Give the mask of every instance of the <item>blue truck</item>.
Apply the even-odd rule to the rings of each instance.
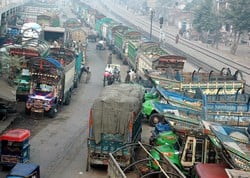
[[[166,117],[178,120],[178,118],[181,120],[194,120],[198,122],[203,120],[222,123],[226,125],[247,126],[250,121],[250,98],[249,94],[243,94],[239,93],[233,94],[227,94],[207,95],[203,94],[201,90],[197,90],[197,92],[192,96],[185,95],[185,92],[173,92],[158,86],[156,89],[158,98],[146,100],[143,104],[142,111],[152,126],[159,122]]]

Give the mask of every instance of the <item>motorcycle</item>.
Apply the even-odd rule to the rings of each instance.
[[[112,73],[105,71],[104,74],[103,82],[103,86],[110,85],[112,85],[114,81],[114,75]]]

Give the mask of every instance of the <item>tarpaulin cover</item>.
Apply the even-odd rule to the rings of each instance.
[[[140,85],[130,84],[121,84],[117,85],[113,85],[105,87],[103,91],[100,95],[94,102],[92,107],[93,129],[93,135],[97,145],[100,141],[102,133],[109,134],[119,134],[124,135],[124,139],[126,139],[128,134],[129,121],[133,118],[133,114],[139,113],[142,103],[144,93],[144,89]]]
[[[39,165],[32,163],[24,164],[26,163],[18,163],[14,166],[16,167],[13,167],[9,175],[10,177],[10,175],[21,176],[25,177],[30,176],[30,174],[34,172],[35,171],[39,171]]]

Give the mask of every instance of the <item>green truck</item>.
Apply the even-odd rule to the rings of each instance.
[[[131,84],[119,84],[117,85],[112,85],[105,87],[101,94],[94,102],[92,106],[90,111],[89,122],[88,150],[87,166],[86,170],[89,170],[90,166],[95,165],[107,165],[108,161],[109,153],[119,149],[121,150],[113,156],[120,160],[118,161],[121,166],[129,165],[132,157],[132,154],[134,150],[129,148],[123,148],[124,145],[134,143],[141,139],[142,126],[141,123],[143,116],[141,113],[141,107],[144,91],[143,87],[139,85]]]
[[[123,64],[129,64],[128,55],[128,45],[129,41],[141,41],[142,37],[142,34],[138,31],[131,29],[126,30],[128,31],[117,32],[115,33],[114,50],[114,51],[117,55],[123,62]]]
[[[102,26],[105,22],[107,24],[113,21],[113,19],[105,17],[100,16],[102,17],[100,19],[96,19],[95,26],[95,30],[97,31],[98,35],[99,38],[102,39],[103,39],[102,32]]]
[[[128,30],[129,27],[120,23],[115,22],[111,24],[110,25],[108,29],[107,43],[107,47],[108,46],[110,50],[114,51],[114,45],[115,37],[115,33],[117,32],[124,33],[122,32]]]

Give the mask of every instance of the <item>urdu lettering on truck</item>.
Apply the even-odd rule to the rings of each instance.
[[[89,166],[96,165],[107,165],[108,161],[109,153],[110,153],[118,149],[122,149],[115,156],[119,159],[119,163],[123,166],[129,165],[132,157],[132,149],[123,147],[124,145],[137,142],[141,137],[142,126],[141,124],[142,116],[141,111],[141,107],[144,91],[143,87],[139,85],[133,84],[119,84],[115,85],[106,86],[103,91],[99,97],[95,100],[90,111],[89,122],[88,154],[87,165],[87,171],[89,168]]]

